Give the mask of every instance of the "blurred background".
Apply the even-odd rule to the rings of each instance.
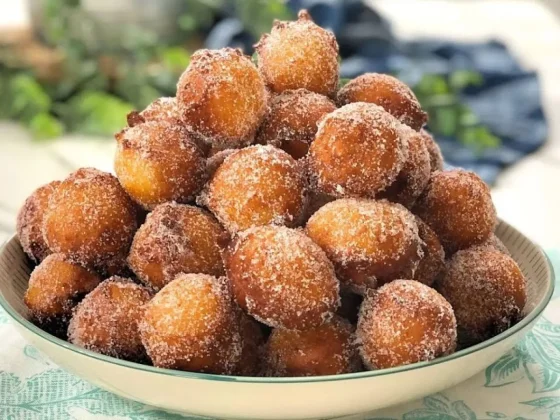
[[[491,184],[499,215],[545,246],[560,245],[560,224],[556,219],[560,205],[560,195],[555,192],[560,178],[560,0],[268,0],[0,0],[0,241],[15,230],[15,215],[22,202],[37,186],[64,176],[79,166],[94,166],[111,172],[114,143],[112,135],[124,126],[127,112],[143,108],[159,96],[174,96],[177,78],[189,63],[190,53],[199,48],[239,47],[252,56],[252,46],[264,32],[269,32],[273,19],[292,19],[300,8],[308,8],[316,23],[335,32],[340,46],[342,82],[368,71],[392,73],[410,85],[431,117],[427,128],[435,135],[449,164],[473,169]]]

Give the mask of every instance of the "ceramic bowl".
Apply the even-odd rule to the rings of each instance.
[[[513,347],[533,326],[549,301],[553,292],[553,273],[547,258],[541,249],[508,224],[501,221],[496,232],[519,264],[528,281],[528,298],[523,320],[508,330],[482,343],[438,359],[390,369],[332,376],[301,378],[255,378],[213,375],[162,369],[120,360],[84,350],[52,336],[27,321],[27,312],[23,299],[31,269],[16,237],[8,241],[0,251],[0,303],[12,319],[14,324],[27,340],[63,368],[99,387],[124,397],[173,412],[222,418],[273,419],[294,419],[334,417],[362,413],[416,399],[458,384],[484,369]]]

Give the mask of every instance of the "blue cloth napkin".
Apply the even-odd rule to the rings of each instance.
[[[413,84],[419,80],[424,73],[446,75],[457,70],[473,70],[483,75],[483,83],[464,92],[463,99],[482,123],[501,139],[500,147],[479,153],[463,145],[454,138],[437,136],[437,140],[448,164],[474,170],[488,182],[493,183],[501,170],[533,152],[543,145],[547,136],[547,125],[542,107],[539,81],[536,72],[524,70],[504,44],[497,41],[478,43],[461,43],[444,40],[418,40],[406,42],[395,39],[390,23],[360,0],[288,0],[288,6],[295,11],[304,8],[310,12],[317,24],[330,29],[336,34],[340,47],[342,77],[354,77],[365,72],[397,73],[406,83]],[[256,41],[237,19],[227,16],[213,27],[206,40],[206,47],[219,48],[230,45],[243,48],[247,53],[252,53],[252,44]]]

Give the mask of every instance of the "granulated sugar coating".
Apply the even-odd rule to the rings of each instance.
[[[308,221],[306,231],[310,238],[322,248],[334,264],[340,280],[355,293],[364,294],[367,288],[375,288],[378,282],[386,282],[405,275],[411,279],[423,254],[417,226],[414,216],[401,205],[384,201],[361,199],[340,199],[322,206]]]
[[[193,200],[203,186],[206,180],[206,161],[201,151],[195,143],[191,134],[182,126],[163,121],[153,121],[140,124],[130,128],[126,128],[115,136],[117,140],[117,149],[115,157],[115,171],[122,186],[132,198],[146,209],[152,209],[158,204],[170,201],[175,201],[185,203]]]
[[[427,120],[427,115],[422,109],[419,102],[410,88],[405,84],[394,77],[386,74],[371,73],[367,73],[353,79],[338,91],[337,99],[340,106],[356,102],[365,102],[377,104],[404,124],[417,131],[420,130]]]
[[[448,261],[446,275],[436,285],[437,290],[450,302],[454,309],[457,320],[459,335],[459,340],[462,345],[472,345],[487,339],[507,329],[519,320],[526,301],[526,281],[516,262],[508,256],[496,250],[473,249],[459,251]]]
[[[49,200],[49,207],[44,217],[43,234],[48,246],[55,253],[63,253],[72,260],[101,272],[105,272],[123,265],[134,235],[138,226],[136,206],[122,188],[117,180],[113,175],[91,168],[81,168],[73,173],[60,184]]]
[[[238,365],[235,370],[235,374],[241,376],[256,376],[260,374],[262,370],[262,360],[265,341],[261,326],[256,320],[240,311],[240,324],[242,344],[242,350],[240,359]]]
[[[214,175],[217,169],[222,165],[226,158],[238,150],[236,149],[227,149],[221,150],[216,152],[210,156],[207,160],[207,172],[210,179]]]
[[[74,307],[81,299],[101,282],[101,278],[77,264],[71,262],[61,254],[50,254],[31,273],[27,290],[24,297],[24,303],[28,308],[31,316],[31,320],[42,328],[55,335],[66,338],[66,328]]]
[[[410,209],[429,183],[431,170],[430,157],[423,138],[419,133],[403,125],[401,135],[406,136],[408,140],[408,158],[399,174],[394,182],[383,191],[378,194],[378,198],[385,198],[391,201],[399,203]]]
[[[270,146],[255,145],[238,151],[226,157],[223,163],[216,171],[203,194],[199,198],[199,203],[208,207],[229,232],[237,232],[248,228],[272,223],[281,225],[294,226],[300,222],[306,205],[306,183],[302,168],[285,152]]]
[[[152,298],[148,289],[135,283],[129,279],[115,276],[104,281],[88,294],[76,308],[68,328],[68,338],[71,343],[95,352],[122,359],[140,362],[146,361],[146,354],[140,338],[139,323],[143,317],[145,304]]]
[[[147,305],[144,318],[140,326],[142,341],[154,366],[190,371],[223,374],[232,374],[238,366],[242,351],[242,341],[240,333],[238,308],[234,305],[226,279],[200,274],[182,274],[162,289]]]
[[[222,276],[224,272],[221,254],[223,243],[227,243],[228,235],[215,218],[209,212],[193,206],[178,204],[173,202],[159,205],[148,215],[146,221],[137,232],[133,241],[128,259],[129,266],[142,282],[154,289],[158,290],[175,278],[178,273],[202,273],[217,276]]]
[[[36,189],[26,200],[19,212],[17,218],[17,225],[16,227],[18,238],[24,251],[34,263],[39,263],[52,252],[49,248],[43,237],[42,228],[44,215],[47,210],[50,198],[60,183],[60,181],[53,181]]]
[[[279,226],[270,225],[250,229],[242,232],[230,246],[224,256],[224,261],[228,278],[232,285],[235,298],[240,307],[260,322],[275,328],[300,329],[312,328],[320,325],[329,319],[339,306],[339,284],[332,265],[323,251],[301,231]]]
[[[477,249],[478,250],[496,250],[506,255],[511,256],[510,252],[500,239],[493,233],[492,233],[487,240],[481,243],[482,244],[475,245],[469,248],[471,250]]]
[[[419,132],[424,140],[428,152],[430,156],[430,164],[431,172],[439,171],[443,171],[443,157],[439,145],[435,141],[432,135],[424,129]]]
[[[265,368],[265,376],[280,377],[294,377],[330,375],[357,372],[361,370],[361,363],[355,342],[353,328],[349,322],[339,317],[335,317],[329,321],[318,327],[303,331],[274,329],[267,342],[264,364]]]
[[[399,134],[399,122],[376,104],[354,103],[345,106],[325,116],[320,123],[317,134],[309,150],[308,165],[312,187],[318,191],[338,197],[373,197],[394,182],[408,156],[407,139]]]
[[[493,232],[497,222],[495,209],[488,187],[479,176],[472,172],[463,170],[454,170],[450,171],[437,171],[432,173],[430,181],[424,193],[417,202],[413,211],[421,217],[436,233],[448,255],[459,249],[463,249],[486,241]]]
[[[182,124],[179,110],[177,106],[176,99],[173,97],[162,97],[155,100],[142,111],[140,112],[133,111],[127,115],[127,121],[129,126],[131,127],[150,121],[161,121],[173,124]]]
[[[316,25],[307,11],[301,10],[298,14],[298,19],[294,22],[285,22],[275,21],[270,34],[264,34],[255,48],[258,54],[258,66],[268,87],[275,93],[302,88],[324,95],[333,97],[337,89],[339,76],[338,47],[334,34]]]
[[[416,217],[416,221],[420,238],[423,243],[422,247],[424,254],[423,258],[420,261],[414,274],[413,279],[432,287],[433,284],[445,270],[445,253],[441,244],[435,232],[425,223],[418,217]]]
[[[210,144],[233,148],[245,146],[251,143],[266,110],[267,95],[264,83],[258,71],[249,58],[238,49],[224,48],[219,50],[199,50],[192,55],[189,66],[179,79],[177,87],[177,102],[183,122],[193,131]]]
[[[457,323],[451,305],[435,290],[421,283],[411,280],[396,280],[376,290],[370,290],[361,307],[357,330],[357,335],[363,362],[370,370],[389,368],[433,359],[453,353],[456,347],[457,335]]]
[[[337,109],[335,104],[325,96],[303,89],[298,89],[283,92],[271,98],[267,114],[257,133],[256,141],[261,144],[269,144],[282,149],[289,153],[294,159],[300,159],[306,155],[318,129],[318,122],[325,115]]]

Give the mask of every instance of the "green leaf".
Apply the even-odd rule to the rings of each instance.
[[[431,410],[427,409],[419,409],[412,411],[403,415],[403,420],[458,420],[453,416],[448,414],[435,412]]]
[[[58,120],[53,116],[48,113],[44,112],[45,113],[40,113],[31,118],[28,124],[34,138],[40,140],[52,139],[60,136],[64,131],[64,125]]]
[[[468,70],[457,70],[452,73],[449,77],[449,83],[452,89],[459,92],[463,90],[467,87],[472,85],[477,86],[481,85],[484,81],[482,74],[474,71]]]
[[[20,73],[10,79],[10,95],[12,95],[12,116],[26,120],[30,120],[35,114],[48,111],[52,102],[45,90],[30,74]]]
[[[549,410],[553,408],[560,407],[560,397],[542,397],[537,399],[523,402],[519,402],[522,404],[527,405],[541,409],[545,409]]]
[[[422,78],[419,83],[415,86],[413,90],[419,94],[417,95],[424,96],[441,95],[450,93],[450,89],[446,79],[442,76],[431,74],[424,74]]]
[[[485,373],[485,379],[486,377],[485,387],[499,387],[518,381],[524,377],[524,370],[521,368],[520,359],[515,351],[511,351],[503,356],[497,361],[486,368]]]
[[[181,47],[169,47],[162,50],[160,54],[160,58],[164,66],[168,68],[171,71],[177,73],[183,72],[189,64],[190,60],[190,56],[187,50]]]
[[[496,418],[498,419],[503,418],[507,418],[507,415],[503,414],[504,413],[494,412],[486,412],[486,415],[492,418]]]
[[[452,407],[455,412],[459,417],[462,420],[477,420],[477,417],[475,413],[462,401],[456,401],[452,403]]]
[[[458,126],[458,116],[455,107],[447,107],[445,108],[440,108],[435,111],[434,116],[430,125],[436,132],[441,134],[445,136],[451,136],[455,134],[457,130]]]
[[[449,406],[447,398],[440,394],[437,394],[433,396],[425,397],[423,400],[424,405],[429,409],[444,413],[449,413]]]

